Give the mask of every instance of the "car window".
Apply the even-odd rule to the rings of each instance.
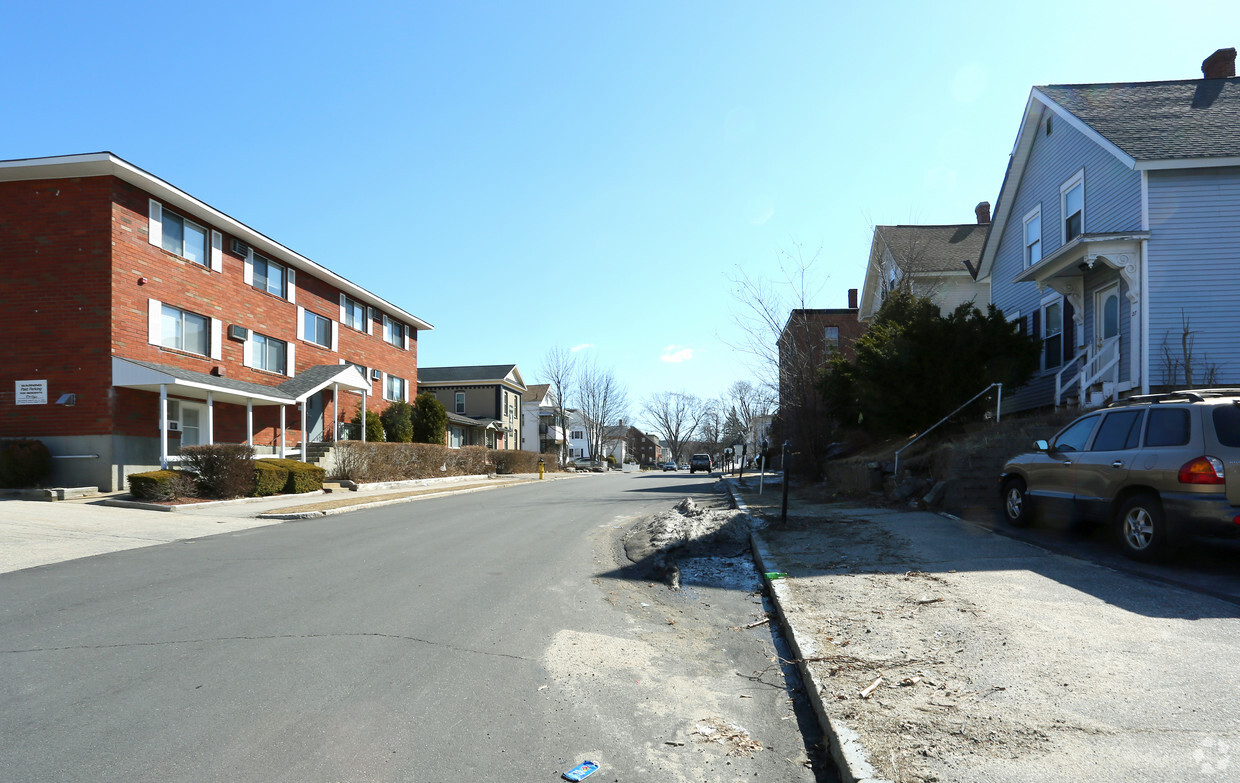
[[[1063,452],[1083,450],[1093,430],[1099,419],[1099,415],[1092,415],[1078,420],[1067,427],[1056,436],[1052,450]]]
[[[1213,421],[1217,439],[1221,445],[1231,447],[1240,447],[1240,406],[1233,405],[1218,406],[1213,409]]]
[[[1188,444],[1190,437],[1190,422],[1189,411],[1184,408],[1151,408],[1147,420],[1145,442],[1146,447],[1178,446]]]
[[[1092,451],[1115,451],[1135,448],[1138,444],[1140,429],[1139,424],[1143,410],[1122,410],[1107,414],[1104,418],[1091,448]]]

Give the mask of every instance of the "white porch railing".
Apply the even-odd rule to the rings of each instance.
[[[1079,365],[1088,358],[1086,353],[1079,353],[1061,367],[1060,371],[1056,374],[1054,403],[1056,408],[1060,406],[1063,398],[1074,385],[1079,384],[1083,374]],[[1077,370],[1065,383],[1064,375],[1075,368]],[[1079,391],[1077,395],[1084,396]]]
[[[1103,383],[1103,404],[1117,393],[1120,355],[1118,339],[1112,339],[1097,347],[1092,345],[1088,347],[1086,354],[1080,354],[1066,364],[1056,376],[1055,393],[1055,407],[1060,405],[1064,396],[1075,386],[1077,387],[1078,405],[1083,408],[1086,404],[1088,390],[1096,383]],[[1083,357],[1084,362],[1076,373],[1064,383],[1063,376],[1080,363]]]

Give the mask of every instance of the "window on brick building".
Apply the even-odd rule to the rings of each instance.
[[[287,298],[286,286],[287,276],[285,266],[259,255],[255,254],[253,260],[253,286],[259,289],[283,298]]]
[[[827,349],[833,351],[838,351],[840,346],[839,331],[839,326],[827,326],[825,329],[824,341]]]
[[[162,214],[162,235],[160,245],[163,249],[206,267],[209,262],[208,233],[206,228],[178,215],[165,210]]]
[[[307,310],[304,312],[303,331],[305,340],[330,349],[332,344],[332,327],[330,319]]]
[[[392,375],[387,375],[384,392],[384,398],[391,401],[403,401],[405,398],[406,380]]]
[[[211,327],[209,318],[182,310],[168,305],[162,305],[160,327],[160,346],[205,356],[210,355],[210,341]]]
[[[252,363],[253,367],[275,373],[287,374],[287,342],[253,332]]]
[[[465,413],[465,392],[455,392],[455,413],[460,414]]]
[[[404,324],[389,318],[385,315],[383,318],[383,332],[384,340],[398,348],[404,349],[405,345],[406,330],[407,328]]]
[[[359,302],[347,296],[342,296],[342,319],[346,326],[361,331],[366,331],[366,307]]]

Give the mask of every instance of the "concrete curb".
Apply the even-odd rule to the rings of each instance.
[[[280,496],[263,496],[214,501],[207,501],[177,506],[170,506],[139,501],[122,500],[113,498],[100,501],[99,505],[145,510],[167,512],[223,506],[238,505],[268,501]],[[324,491],[319,490],[310,492],[281,496],[289,499],[302,498],[325,495]]]
[[[517,483],[525,484],[532,482],[526,481],[507,483],[494,486],[486,486],[457,489],[446,489],[442,491],[406,497],[382,499],[331,509],[297,512],[256,514],[255,518],[259,519],[292,521],[316,518],[421,500],[475,492],[488,491],[511,486]]]
[[[778,619],[795,658],[809,700],[829,745],[831,756],[844,783],[891,783],[879,776],[872,765],[858,735],[847,726],[833,724],[828,716],[822,697],[823,686],[805,662],[807,646],[812,650],[812,643],[799,636],[794,626],[789,622],[784,607],[793,599],[786,579],[766,579]],[[762,574],[780,570],[760,536],[756,532],[751,534],[751,545],[756,565]],[[748,513],[748,506],[736,491],[732,481],[725,480],[729,495],[737,508]]]

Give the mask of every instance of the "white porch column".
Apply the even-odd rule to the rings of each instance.
[[[361,431],[361,442],[364,443],[366,442],[367,395],[366,391],[362,390],[362,402],[360,419],[361,423],[360,427]]]
[[[214,415],[213,392],[208,391],[207,396],[207,445],[214,445]]]
[[[279,408],[280,412],[279,421],[280,430],[279,455],[281,459],[285,458],[285,437],[286,415],[286,405],[280,405]]]
[[[300,428],[299,439],[300,461],[307,462],[308,453],[307,424],[308,426],[307,403],[304,401],[298,404],[300,416]]]
[[[160,436],[160,462],[161,470],[167,470],[168,466],[168,405],[166,384],[160,384],[160,418],[159,422]]]
[[[339,401],[339,388],[338,383],[333,383],[333,435],[332,439],[333,443],[338,442],[339,427],[341,415]]]
[[[253,404],[252,399],[247,399],[247,405],[246,422],[247,426],[246,445],[253,446]]]

